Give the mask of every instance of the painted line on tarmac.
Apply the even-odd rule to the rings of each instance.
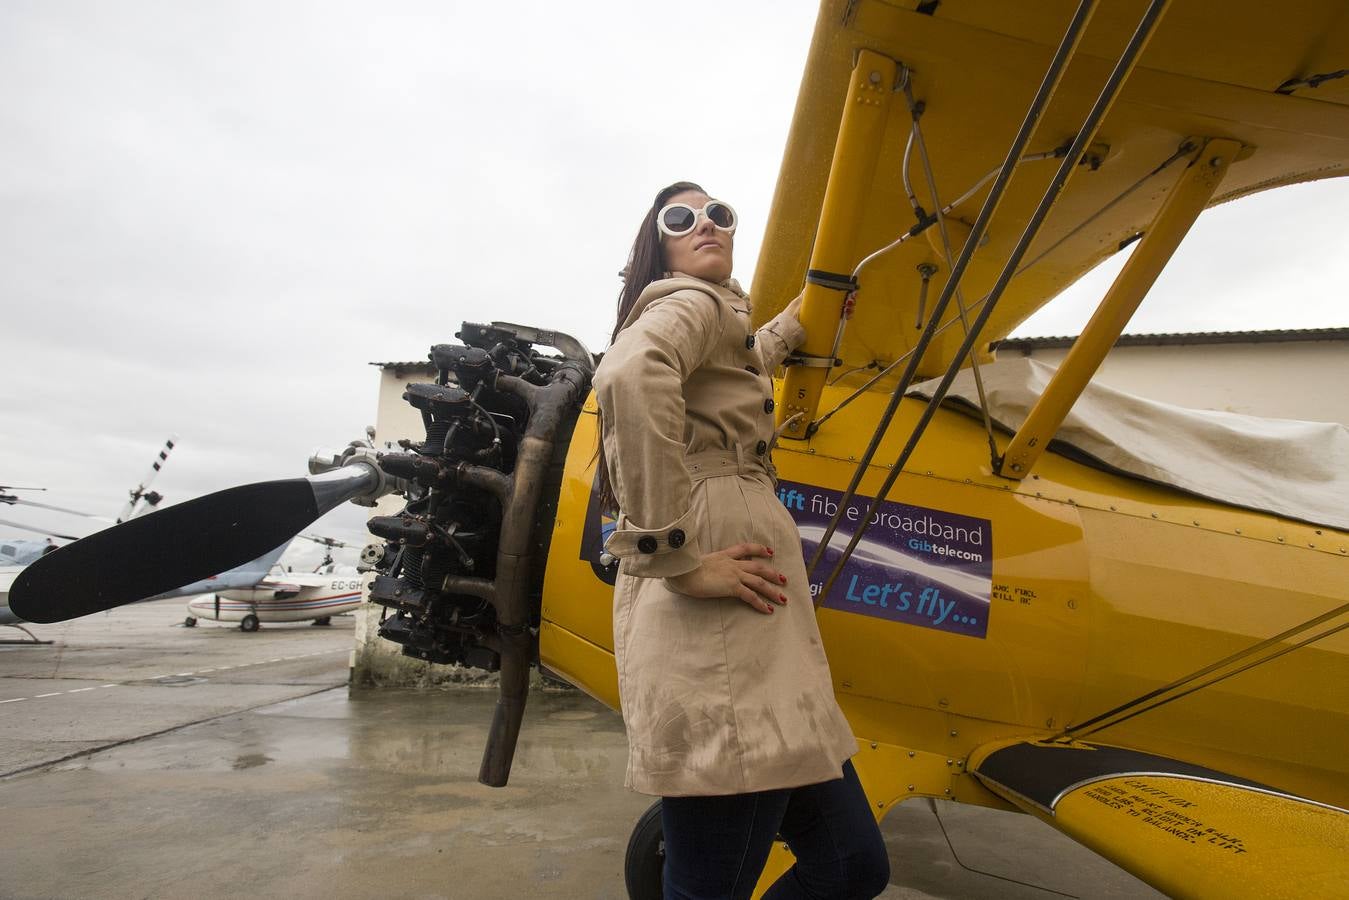
[[[158,675],[126,682],[107,683],[100,685],[39,694],[32,697],[20,697],[0,700],[0,705],[25,701],[86,692],[95,690],[148,683],[175,677],[191,677],[212,672],[220,672],[285,661],[291,661],[335,653],[349,653],[351,649],[346,647],[298,655],[258,661],[259,662],[208,668],[197,671]]]
[[[113,748],[143,741],[200,724],[246,713],[269,706],[276,705],[310,697],[330,691],[347,688],[344,682],[319,687],[313,690],[290,697],[270,700],[246,708],[228,711],[172,726],[149,733],[74,752],[58,758],[32,764],[8,771],[0,772],[0,781],[28,772],[51,767],[76,758],[90,756]]]

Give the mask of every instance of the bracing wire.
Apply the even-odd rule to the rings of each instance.
[[[1076,49],[1081,34],[1095,6],[1095,0],[1081,0],[1055,53],[979,213],[963,248],[945,283],[928,324],[918,339],[899,383],[896,387],[846,490],[808,566],[811,571],[821,562],[844,514],[894,417],[900,402],[912,381],[918,364],[926,350],[978,243],[1003,196],[1013,170]],[[844,557],[845,561],[862,533],[860,528]],[[817,605],[824,601],[829,585],[816,596]],[[841,569],[841,564],[831,577],[829,584]]]
[[[956,353],[900,453],[817,595],[817,604],[823,602],[913,452],[988,319],[1029,246],[1034,239],[1082,153],[1114,99],[1170,0],[1152,0],[1094,103],[997,278],[989,298]],[[900,398],[906,390],[926,343],[921,339],[868,450],[868,457],[859,465],[848,492],[844,494],[812,560],[812,567],[822,558],[837,525],[847,508],[884,430],[888,428]],[[1007,180],[1001,173],[945,286],[924,338],[928,337],[950,298],[992,211]],[[1004,165],[1008,176],[1033,126],[1028,117]],[[1064,42],[1075,48],[1079,31],[1070,26]],[[1077,12],[1085,17],[1087,1]]]

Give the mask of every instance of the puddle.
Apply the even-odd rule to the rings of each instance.
[[[248,754],[238,756],[235,760],[232,767],[235,770],[240,770],[254,768],[264,765],[268,762],[272,761],[271,757],[260,753]]]
[[[140,682],[138,683],[175,687],[181,687],[196,684],[205,683],[208,679],[197,676],[166,676],[164,677]]]

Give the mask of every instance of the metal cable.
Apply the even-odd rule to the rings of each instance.
[[[841,519],[894,416],[901,400],[913,379],[918,363],[930,342],[968,263],[1003,195],[1013,170],[1076,49],[1079,37],[1095,6],[1096,0],[1080,0],[1063,38],[1031,103],[957,261],[949,275],[927,326],[913,349],[907,366],[836,510],[807,568],[812,570],[819,564]],[[817,607],[823,600],[827,591],[821,591],[816,598]],[[847,553],[855,546],[855,538]]]
[[[1251,656],[1280,643],[1302,632],[1331,620],[1349,611],[1349,603],[1338,607],[1237,652],[1233,653],[1181,678],[1075,725],[1067,727],[1055,736],[1054,740],[1073,738],[1084,729],[1097,725],[1137,706],[1161,696],[1218,670],[1245,657]]]
[[[950,239],[935,180],[935,176],[920,125],[921,112],[914,99],[910,83],[906,80],[903,90],[912,118],[911,136],[917,148],[931,195],[945,259],[949,272],[954,269]],[[972,370],[982,416],[990,451],[990,461],[995,464],[999,454],[993,429],[981,373],[976,356],[971,355]],[[954,292],[959,318],[968,336],[970,329],[963,293],[957,285]]]
[[[1076,736],[1085,737],[1124,722],[1139,715],[1170,703],[1260,665],[1270,662],[1287,654],[1349,628],[1349,621],[1319,634],[1284,648],[1269,656],[1254,660],[1238,668],[1204,682],[1192,686],[1186,690],[1137,709],[1122,717],[1105,722],[1085,731],[1075,732]]]
[[[1170,0],[1152,0],[1088,114],[999,275],[971,331],[966,336],[921,415],[900,455],[889,471],[885,480],[817,596],[818,602],[823,601],[909,458],[948,390],[965,357],[969,353],[1029,246],[1039,230],[1087,144],[1090,140]],[[972,247],[983,233],[981,229],[972,233],[961,253],[961,262],[967,262]],[[846,510],[852,495],[844,495],[830,525],[835,526]],[[915,354],[906,370],[906,377],[915,367],[922,351],[915,347]],[[823,536],[816,557],[821,557],[831,535],[832,529]],[[887,412],[891,417],[901,395],[898,387]],[[867,458],[853,478],[854,485],[860,482]],[[961,265],[959,273],[952,271],[952,281],[964,273]],[[907,377],[899,386],[907,391]],[[943,299],[949,299],[949,291],[943,290]],[[981,210],[981,221],[987,222]]]
[[[929,807],[935,818],[952,856],[960,867],[972,873],[1020,885],[1075,900],[1081,900],[1077,895],[1067,893],[1043,886],[997,874],[993,872],[976,868],[966,864],[959,856],[956,850],[938,811],[936,800],[932,798],[928,798]]]
[[[1054,250],[1140,188],[1150,180],[1197,149],[1195,143],[1183,142],[1169,157],[1109,201],[1035,257],[1021,266],[1015,274],[1019,276],[1043,260]],[[832,409],[811,424],[811,434],[831,417],[867,391],[901,363],[908,359],[912,351],[909,351],[881,369],[877,375],[870,379]],[[988,294],[969,306],[971,312],[976,311],[988,300]],[[938,328],[935,336],[939,336],[957,321],[953,318]],[[878,255],[902,242],[902,239],[886,247],[871,256]],[[849,374],[873,366],[865,366],[850,370]],[[961,200],[947,206],[948,210]]]

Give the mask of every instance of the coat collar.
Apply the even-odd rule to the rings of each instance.
[[[739,309],[748,309],[750,305],[749,297],[733,277],[721,283],[714,283],[679,272],[666,272],[666,277],[651,283],[641,293],[624,321],[624,330],[635,321],[649,304],[679,291],[688,290],[697,290]]]

